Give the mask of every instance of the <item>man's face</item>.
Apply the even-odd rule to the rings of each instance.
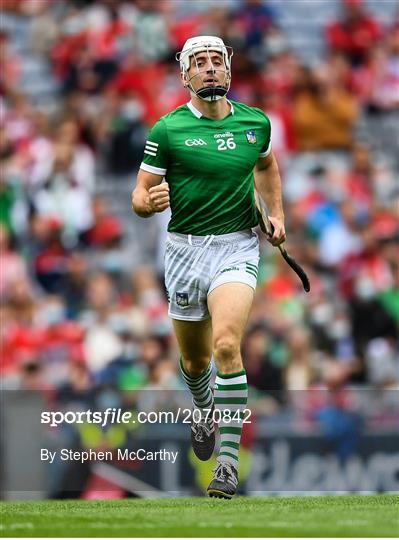
[[[195,54],[190,57],[190,66],[187,72],[188,78],[192,86],[195,91],[204,87],[208,87],[225,86],[227,81],[227,73],[222,54],[215,51],[203,51]]]

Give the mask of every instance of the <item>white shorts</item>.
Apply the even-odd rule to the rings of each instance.
[[[257,234],[251,230],[247,230],[223,235],[198,236],[175,233],[168,233],[166,242],[165,257],[165,283],[169,301],[169,316],[174,319],[192,321],[206,320],[210,316],[207,304],[207,296],[217,287],[226,283],[236,282],[246,284],[252,288],[256,288],[259,259],[259,243]]]

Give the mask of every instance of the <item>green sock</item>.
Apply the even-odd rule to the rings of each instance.
[[[218,421],[220,416],[219,426],[220,438],[220,448],[217,460],[231,463],[237,470],[238,466],[238,457],[243,421],[243,412],[246,407],[248,394],[246,371],[243,370],[239,372],[225,375],[217,372],[214,391],[215,411],[215,420]],[[233,419],[230,422],[228,416]]]
[[[204,415],[206,414],[205,409],[212,409],[214,402],[212,391],[210,387],[210,383],[212,372],[211,362],[209,362],[208,366],[200,376],[194,378],[187,374],[180,358],[180,366],[182,375],[192,395],[194,407],[200,410]]]

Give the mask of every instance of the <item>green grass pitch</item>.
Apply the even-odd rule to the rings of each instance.
[[[349,496],[293,497],[238,497],[230,501],[216,499],[196,498],[148,500],[130,499],[111,501],[81,501],[1,502],[1,536],[32,537],[81,537],[154,537],[158,536],[203,537],[215,536],[226,537],[316,537],[340,536],[353,537],[394,537],[399,535],[399,495],[382,495],[364,496],[354,495]]]

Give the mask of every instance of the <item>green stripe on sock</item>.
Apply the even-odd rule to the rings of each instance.
[[[223,451],[219,453],[219,456],[224,455],[228,456],[232,458],[236,461],[238,461],[238,457],[236,455],[232,454],[229,452],[227,452]]]
[[[230,447],[239,450],[239,444],[235,442],[227,441],[222,441],[220,445],[222,447]]]
[[[219,430],[220,434],[233,434],[240,435],[242,431],[242,428],[240,427],[220,427]]]
[[[186,382],[194,387],[201,385],[204,381],[209,380],[211,376],[210,371],[209,373],[205,373],[199,377],[195,378],[191,378],[183,374],[183,377]]]
[[[252,268],[256,270],[258,270],[258,267],[255,265],[251,263],[246,263],[246,266]]]
[[[217,403],[221,405],[246,405],[247,401],[247,397],[237,398],[222,398],[215,396],[215,403]]]
[[[246,374],[246,373],[245,369],[235,373],[229,374],[223,374],[218,371],[217,372],[217,376],[223,379],[229,379],[241,376]]]
[[[198,385],[193,385],[189,382],[186,380],[188,387],[196,392],[200,392],[202,389],[207,387],[208,386],[209,386],[210,379],[204,379],[204,380],[197,384]]]
[[[211,409],[213,406],[213,395],[210,386],[212,371],[211,361],[199,377],[191,377],[184,369],[182,358],[180,356],[180,367],[182,376],[192,396],[193,403],[194,407],[201,411],[205,409]]]
[[[226,385],[218,384],[217,389],[217,391],[243,390],[247,390],[248,386],[247,383],[241,383],[243,384],[238,384]]]
[[[200,408],[204,409],[211,408],[213,402],[212,397],[212,395],[211,394],[209,400],[205,403],[201,404]],[[198,403],[199,401],[196,397],[196,402]],[[202,403],[202,401],[199,402]]]

